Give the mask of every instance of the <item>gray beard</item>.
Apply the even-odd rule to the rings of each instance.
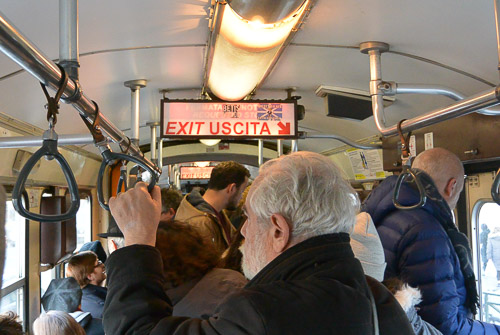
[[[242,269],[244,274],[247,279],[251,280],[267,265],[264,244],[260,241],[251,246],[254,249],[250,251],[245,251],[245,246],[249,246],[246,242],[242,244],[239,250],[243,253],[242,262]]]

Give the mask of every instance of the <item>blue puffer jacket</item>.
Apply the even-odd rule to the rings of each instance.
[[[435,188],[431,187],[434,192],[427,190],[428,200],[423,208],[406,211],[396,209],[392,202],[393,192],[398,176],[391,176],[385,180],[372,192],[363,205],[363,210],[369,213],[372,217],[383,244],[387,265],[385,273],[385,279],[396,277],[414,287],[421,289],[423,301],[420,305],[419,315],[426,321],[433,325],[445,335],[458,334],[500,334],[500,328],[493,325],[473,320],[470,311],[465,307],[466,291],[464,280],[457,255],[447,234],[440,223],[444,220],[453,220],[448,206],[443,206],[444,201]],[[417,203],[419,198],[418,191],[405,182],[400,191],[399,199],[401,204],[408,205]]]

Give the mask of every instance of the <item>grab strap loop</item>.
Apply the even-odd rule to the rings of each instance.
[[[409,142],[411,132],[408,133],[406,137],[403,134],[401,126],[405,119],[404,119],[397,123],[397,127],[398,132],[401,141],[402,163],[402,171],[397,180],[393,195],[393,202],[394,206],[398,209],[405,210],[410,210],[420,208],[424,206],[426,202],[427,198],[424,187],[420,179],[415,171],[411,167],[411,158]],[[419,201],[415,204],[407,206],[401,204],[399,200],[399,194],[403,183],[409,176],[415,183],[419,193]]]
[[[59,112],[59,101],[66,88],[69,78],[67,72],[59,64],[58,66],[61,72],[62,76],[61,81],[58,88],[55,96],[53,97],[50,96],[47,90],[46,85],[40,82],[41,87],[47,100],[47,106],[46,104],[47,114],[47,120],[52,127],[57,123],[57,115]]]

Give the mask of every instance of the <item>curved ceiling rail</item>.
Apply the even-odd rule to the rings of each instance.
[[[0,12],[0,51],[1,51],[45,85],[57,90],[62,74],[58,66],[45,55],[24,36],[4,17],[3,13]],[[83,93],[78,81],[70,78],[63,94],[63,98],[66,103],[71,103],[83,117],[92,124],[98,115],[97,105]],[[129,145],[127,136],[100,113],[99,112],[100,129],[114,142],[125,147]],[[133,156],[139,159],[159,177],[161,170],[149,160],[143,156],[139,147],[133,143],[130,146],[129,151]]]
[[[411,131],[417,129],[474,112],[496,105],[500,103],[500,85],[462,100],[443,108],[434,110],[403,122],[401,128],[405,132]],[[390,84],[386,82],[382,81],[381,70],[381,53],[385,52],[389,50],[389,45],[382,42],[365,42],[360,44],[360,51],[370,56],[370,93],[372,100],[372,106],[375,124],[377,128],[383,136],[390,136],[398,133],[396,124],[386,128],[383,103],[383,96],[386,90],[390,89]],[[500,111],[496,113],[490,109],[489,114],[500,115]]]
[[[364,144],[358,143],[347,138],[339,135],[327,134],[310,134],[304,133],[304,134],[303,138],[302,136],[299,138],[314,139],[332,139],[340,141],[350,146],[355,148],[368,150],[377,149],[382,149],[382,145],[381,143],[375,144]]]

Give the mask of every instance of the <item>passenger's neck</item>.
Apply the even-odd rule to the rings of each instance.
[[[226,206],[227,202],[223,194],[220,193],[224,190],[219,191],[208,189],[203,196],[203,199],[214,208],[217,212],[221,212]]]

